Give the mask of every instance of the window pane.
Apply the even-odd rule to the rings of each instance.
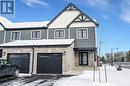
[[[80,29],[82,30],[78,30],[78,38],[87,38],[87,30],[85,29]]]
[[[33,31],[32,34],[32,38],[39,39],[41,34],[40,35],[40,31]]]
[[[61,30],[60,33],[60,37],[64,37],[64,30]]]
[[[82,31],[80,30],[78,30],[78,38],[82,38]]]
[[[64,30],[56,30],[55,33],[55,37],[64,37]]]
[[[16,40],[19,40],[20,34],[19,32],[16,32]]]
[[[59,30],[55,31],[55,37],[59,37],[59,31],[57,31]]]
[[[20,36],[20,32],[12,32],[12,38],[10,39],[15,40],[19,40]]]
[[[85,30],[83,30],[83,38],[87,38],[87,31]]]
[[[87,53],[82,53],[83,59],[83,64],[87,64]]]
[[[40,38],[40,31],[38,31],[37,34],[37,38]]]
[[[32,38],[36,38],[36,32],[32,32]]]

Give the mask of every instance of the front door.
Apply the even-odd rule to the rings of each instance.
[[[88,65],[88,52],[79,52],[79,65]]]

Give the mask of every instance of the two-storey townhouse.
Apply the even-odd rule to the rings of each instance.
[[[96,28],[99,24],[93,19],[92,19],[82,11],[74,5],[71,3],[65,7],[59,14],[50,21],[38,22],[31,22],[17,23],[13,23],[6,19],[2,17],[0,20],[1,20],[1,25],[4,29],[2,30],[0,35],[2,35],[1,43],[4,43],[0,45],[2,53],[2,57],[11,61],[21,66],[20,71],[20,72],[27,73],[31,73],[35,74],[40,73],[64,74],[69,71],[70,71],[74,68],[79,67],[87,67],[85,66],[93,67],[94,65],[94,61],[96,61],[96,52],[97,54],[96,47]]]

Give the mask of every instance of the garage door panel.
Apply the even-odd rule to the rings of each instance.
[[[40,73],[44,73],[57,74],[61,74],[62,72],[62,54],[45,54],[41,53],[43,54],[38,54],[38,71],[36,72]]]
[[[10,53],[12,54],[8,54],[8,60],[9,60],[13,63],[20,66],[20,73],[29,73],[29,68],[30,58],[30,54],[28,53]]]

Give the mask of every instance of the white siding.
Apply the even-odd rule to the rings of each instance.
[[[68,24],[70,24],[80,13],[80,12],[76,10],[72,10],[70,11],[65,11],[55,20],[50,24],[49,28],[66,28]]]
[[[69,26],[72,27],[96,27],[94,23],[92,22],[76,22],[74,23],[73,23]]]

